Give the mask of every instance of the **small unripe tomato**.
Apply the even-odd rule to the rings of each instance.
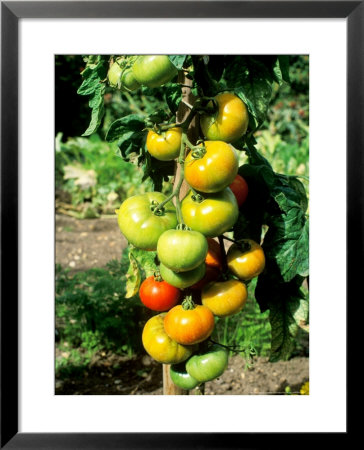
[[[221,93],[216,96],[215,99],[218,105],[218,110],[216,114],[205,114],[201,116],[200,122],[202,131],[207,140],[233,142],[244,135],[247,131],[249,120],[248,111],[243,101],[237,96],[231,93]]]
[[[262,247],[256,242],[250,239],[245,239],[241,241],[241,245],[232,244],[227,253],[227,259],[228,269],[241,280],[247,281],[259,275],[264,270],[265,264],[265,256]]]
[[[185,346],[178,343],[168,336],[164,328],[164,318],[167,313],[161,313],[161,314],[154,316],[147,321],[143,329],[142,336],[142,342],[145,350],[152,358],[161,363],[166,364],[176,364],[185,361],[192,355],[196,348],[192,346]]]
[[[170,309],[177,304],[179,299],[181,295],[181,291],[177,288],[171,285],[165,281],[160,277],[152,275],[146,278],[142,283],[139,290],[139,295],[140,299],[145,306],[154,311],[166,311]]]
[[[199,281],[204,277],[206,270],[206,266],[204,262],[199,266],[191,270],[183,272],[175,272],[167,267],[162,263],[160,263],[160,271],[162,278],[170,284],[180,289],[184,289],[193,285]]]
[[[174,384],[178,387],[185,390],[189,390],[193,389],[201,383],[192,377],[187,371],[184,362],[183,363],[172,365],[170,367],[170,376]]]
[[[146,147],[149,153],[154,157],[159,160],[164,161],[170,161],[175,159],[179,156],[181,144],[182,129],[179,127],[173,127],[166,131],[162,132],[159,134],[151,130],[147,133]]]
[[[241,311],[245,305],[247,300],[247,289],[244,283],[234,279],[230,280],[210,283],[203,288],[201,295],[201,300],[203,305],[209,308],[214,315],[220,317],[225,317],[233,315]]]
[[[208,244],[204,235],[197,231],[182,229],[176,229],[172,230],[168,230],[161,235],[158,241],[157,248],[157,252],[159,260],[162,264],[175,272],[184,272],[192,270],[201,265],[205,260],[208,250]]]
[[[109,85],[114,88],[120,89],[121,85],[121,80],[122,70],[120,66],[117,62],[114,62],[110,67],[107,74],[107,77]]]
[[[166,332],[170,338],[183,345],[190,345],[199,343],[207,339],[211,334],[214,328],[215,323],[213,314],[208,308],[202,305],[194,305],[193,309],[185,309],[185,304],[183,301],[182,305],[177,305],[170,310],[166,315],[164,319],[164,327]]]
[[[229,186],[236,198],[239,207],[246,201],[248,194],[249,188],[248,190],[248,185],[246,181],[243,177],[238,174],[237,174],[233,181]]]
[[[218,192],[229,186],[237,174],[238,170],[238,157],[235,149],[228,143],[221,141],[205,141],[201,150],[197,149],[189,152],[185,159],[184,168],[184,173],[187,183],[195,190],[206,193],[213,193]]]

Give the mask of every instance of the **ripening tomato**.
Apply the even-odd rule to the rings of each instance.
[[[143,304],[150,309],[154,311],[167,311],[177,304],[179,300],[181,295],[181,291],[177,288],[169,284],[160,277],[152,275],[148,277],[141,283],[139,291],[139,296]]]
[[[142,55],[137,58],[132,67],[134,76],[139,83],[148,87],[153,88],[161,86],[170,81],[177,75],[178,71],[169,59],[167,55]]]
[[[213,314],[208,308],[202,305],[193,305],[193,309],[185,309],[185,301],[181,305],[177,305],[170,310],[169,310],[164,319],[164,327],[166,332],[170,338],[183,345],[190,345],[199,343],[207,339],[211,334],[214,328],[215,323]]]
[[[164,328],[164,320],[166,313],[161,313],[161,314],[154,316],[147,321],[143,329],[142,336],[142,342],[145,350],[152,358],[161,363],[166,364],[177,364],[189,358],[196,349],[194,346],[187,346],[179,344],[168,336]]]
[[[146,147],[149,153],[154,157],[159,160],[164,161],[169,161],[173,160],[179,156],[181,144],[182,129],[179,127],[173,127],[166,131],[164,131],[159,134],[151,130],[147,133]]]
[[[192,355],[186,362],[186,369],[190,376],[202,383],[212,380],[220,376],[224,372],[228,365],[228,351],[220,345],[215,344],[206,350],[202,350]]]
[[[193,389],[200,384],[199,382],[190,375],[188,373],[185,366],[185,362],[181,362],[183,363],[175,364],[170,366],[170,376],[174,384],[178,387],[185,390],[189,390]]]
[[[184,223],[192,229],[200,232],[207,237],[216,237],[230,230],[238,219],[239,211],[236,199],[230,188],[226,188],[218,193],[210,194],[203,194],[203,201],[196,198],[191,190],[182,201],[181,206],[181,210]]]
[[[230,280],[210,283],[203,288],[201,295],[202,304],[210,309],[215,316],[222,317],[233,315],[241,311],[245,305],[247,300],[247,289],[245,284],[240,281],[233,279]]]
[[[208,244],[204,235],[197,231],[182,229],[166,230],[159,238],[157,246],[157,252],[159,260],[163,265],[175,272],[185,272],[194,269],[202,264],[206,257],[208,250]]]
[[[243,177],[238,174],[237,174],[233,181],[229,186],[236,198],[239,207],[246,201],[248,194],[248,185],[246,181]]]
[[[231,93],[221,93],[216,96],[215,99],[218,105],[218,109],[216,114],[205,114],[201,116],[200,122],[202,131],[206,139],[211,140],[223,141],[231,143],[235,141],[246,133],[248,126],[249,119],[248,115],[248,111],[243,101],[237,96]]]
[[[121,231],[127,240],[136,247],[145,250],[156,250],[158,240],[162,233],[167,230],[177,226],[176,210],[172,202],[168,202],[157,215],[155,207],[166,199],[165,195],[159,192],[149,192],[144,194],[130,197],[125,200],[121,205],[119,209],[115,211],[118,216],[118,223]]]
[[[227,258],[228,269],[241,280],[245,280],[247,281],[257,276],[264,270],[265,264],[265,257],[263,249],[258,243],[250,239],[245,239],[241,241],[241,245],[234,244],[228,249]]]
[[[190,151],[185,159],[184,168],[184,175],[187,182],[192,188],[198,191],[206,193],[211,193],[218,192],[229,186],[237,174],[238,170],[238,157],[236,151],[231,145],[221,141],[205,141],[204,144],[205,151],[202,146],[200,150],[196,150]]]
[[[173,286],[174,286],[180,289],[184,289],[193,285],[203,278],[205,274],[206,268],[205,263],[203,263],[199,266],[191,270],[183,272],[175,272],[167,267],[162,263],[160,263],[160,273],[163,279]]]

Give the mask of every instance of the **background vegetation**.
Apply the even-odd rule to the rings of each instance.
[[[152,189],[147,182],[142,182],[142,175],[136,166],[126,162],[120,157],[116,146],[105,142],[104,137],[111,123],[118,118],[134,112],[147,115],[164,106],[163,89],[143,89],[134,94],[106,91],[105,102],[108,106],[99,131],[89,137],[80,137],[88,125],[90,114],[86,98],[75,94],[81,82],[80,74],[84,64],[81,56],[59,55],[56,59],[56,136],[55,161],[56,212],[82,219],[113,215],[115,210],[126,197]],[[95,353],[105,351],[130,356],[144,353],[140,340],[142,328],[149,314],[136,296],[131,299],[125,299],[126,274],[129,264],[127,248],[117,261],[110,261],[107,267],[88,270],[71,275],[68,268],[56,266],[56,344],[60,355],[56,360],[56,371],[59,378],[87,366]],[[266,124],[256,134],[259,150],[273,166],[274,171],[290,175],[299,175],[308,193],[309,115],[309,62],[307,56],[290,56],[291,85],[285,84],[274,91]],[[262,314],[254,298],[255,282],[249,283],[249,300],[244,311],[228,319],[218,321],[213,338],[224,344],[238,346],[247,361],[254,355],[268,356],[270,348],[270,328],[267,311]],[[304,339],[298,341],[291,355],[308,353],[308,347]],[[167,193],[171,186],[165,182],[162,189]],[[241,164],[246,159],[242,151]]]

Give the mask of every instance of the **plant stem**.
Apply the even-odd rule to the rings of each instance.
[[[219,234],[218,239],[220,245],[222,260],[222,270],[223,274],[227,272],[228,269],[227,260],[225,248],[224,241],[224,236]]]

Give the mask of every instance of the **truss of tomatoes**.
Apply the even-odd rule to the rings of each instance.
[[[163,364],[170,364],[171,379],[178,387],[188,390],[222,375],[228,364],[228,349],[209,340],[214,329],[216,317],[223,318],[239,313],[244,307],[248,296],[246,282],[259,275],[265,268],[265,259],[262,247],[251,239],[245,239],[231,245],[226,254],[215,238],[230,230],[238,218],[239,208],[245,201],[249,191],[247,183],[238,173],[238,159],[236,151],[230,143],[246,133],[248,125],[248,113],[245,105],[235,94],[223,93],[214,98],[218,110],[214,115],[202,114],[200,122],[205,141],[186,156],[184,163],[184,177],[191,189],[181,202],[181,212],[183,223],[178,223],[175,205],[159,192],[150,192],[128,198],[117,211],[119,227],[127,240],[137,248],[156,251],[160,263],[158,273],[145,279],[140,285],[139,294],[142,303],[157,314],[147,321],[143,329],[142,340],[146,352],[155,360]],[[181,130],[177,127],[159,133],[149,129],[145,146],[152,156],[163,161],[173,160],[178,157],[181,144]],[[160,80],[168,79],[168,75],[158,74]],[[200,302],[193,301],[197,294]],[[147,62],[142,60],[139,65]]]

